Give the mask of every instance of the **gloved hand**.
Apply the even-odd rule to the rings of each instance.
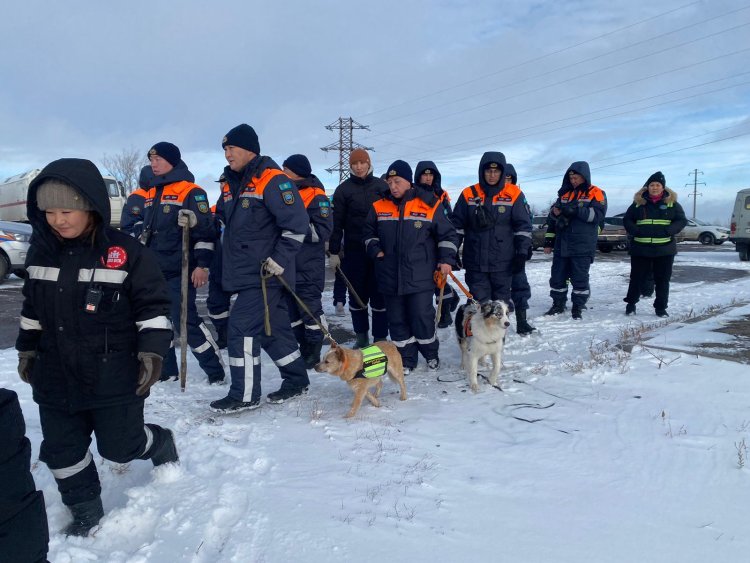
[[[268,257],[263,263],[263,272],[272,275],[279,276],[283,274],[284,268],[274,261],[272,258]]]
[[[562,215],[569,219],[575,217],[577,214],[577,209],[575,205],[569,204],[567,205],[562,206],[561,211]]]
[[[162,357],[157,354],[149,352],[141,352],[136,356],[140,362],[140,369],[138,379],[139,386],[136,390],[136,395],[143,396],[160,377],[162,369]]]
[[[183,227],[187,225],[190,229],[197,225],[197,218],[194,212],[190,210],[186,209],[180,209],[178,213],[178,217],[177,222],[178,226]]]
[[[332,270],[335,271],[340,268],[341,264],[341,260],[339,255],[335,254],[331,254],[329,257],[329,264]]]
[[[566,215],[562,214],[557,217],[556,226],[556,230],[559,231],[564,229],[569,225],[570,221]]]
[[[18,356],[19,360],[18,367],[18,373],[22,381],[31,384],[31,374],[35,360],[37,355],[36,351],[19,351]]]

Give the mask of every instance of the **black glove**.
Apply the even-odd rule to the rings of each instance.
[[[569,219],[575,217],[577,214],[577,209],[575,205],[565,205],[561,207],[561,214],[567,218]]]
[[[568,226],[570,221],[569,221],[568,217],[563,214],[562,214],[558,216],[556,224],[556,231],[560,231],[564,229]]]
[[[31,384],[31,375],[37,354],[36,351],[19,351],[18,356],[19,360],[18,365],[18,373],[22,381]]]
[[[136,394],[140,396],[144,395],[150,388],[160,377],[162,369],[162,357],[157,354],[148,352],[140,352],[137,357],[140,362],[140,369],[138,379],[139,386],[136,390]]]

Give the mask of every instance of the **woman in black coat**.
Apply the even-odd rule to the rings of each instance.
[[[46,463],[55,478],[63,501],[73,513],[73,521],[64,532],[69,535],[87,535],[103,516],[98,473],[89,447],[92,433],[96,434],[98,451],[104,458],[123,464],[135,459],[151,459],[155,465],[178,460],[172,432],[153,424],[143,425],[144,400],[152,384],[159,379],[162,361],[172,337],[168,288],[153,253],[128,235],[109,227],[110,209],[106,187],[98,168],[88,160],[60,159],[46,166],[30,185],[27,200],[27,214],[34,229],[28,255],[19,333],[15,348],[19,351],[19,376],[32,386],[34,401],[38,403],[43,437],[39,459]]]
[[[664,175],[660,172],[655,172],[648,179],[642,188],[635,194],[634,201],[627,210],[623,221],[626,230],[632,238],[630,246],[631,264],[630,281],[627,294],[624,300],[627,304],[626,315],[636,314],[636,304],[639,300],[642,284],[652,270],[656,296],[654,302],[655,314],[659,317],[668,317],[666,310],[668,306],[669,286],[674,258],[677,253],[675,237],[686,226],[686,218],[682,207],[677,201],[677,193],[667,188]]]

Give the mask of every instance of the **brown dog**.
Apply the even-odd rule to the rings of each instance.
[[[349,384],[354,392],[354,399],[350,409],[344,418],[349,418],[355,416],[365,397],[376,407],[381,406],[378,397],[382,388],[382,376],[366,377],[363,371],[363,363],[364,357],[362,351],[342,347],[334,343],[319,363],[315,365],[315,371],[321,373],[328,373],[338,377]],[[403,401],[407,399],[407,394],[404,377],[402,360],[397,348],[393,343],[386,341],[380,341],[373,344],[383,352],[387,359],[387,373],[392,380],[399,384],[401,393],[399,398]],[[372,387],[376,388],[374,394],[369,391]]]

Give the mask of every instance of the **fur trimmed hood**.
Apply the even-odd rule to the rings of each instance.
[[[646,204],[648,200],[647,198],[648,190],[647,188],[640,188],[635,194],[633,199],[634,203],[638,206],[642,206]],[[662,199],[663,203],[667,204],[671,204],[676,203],[678,198],[677,193],[669,188],[665,187],[662,195]]]

